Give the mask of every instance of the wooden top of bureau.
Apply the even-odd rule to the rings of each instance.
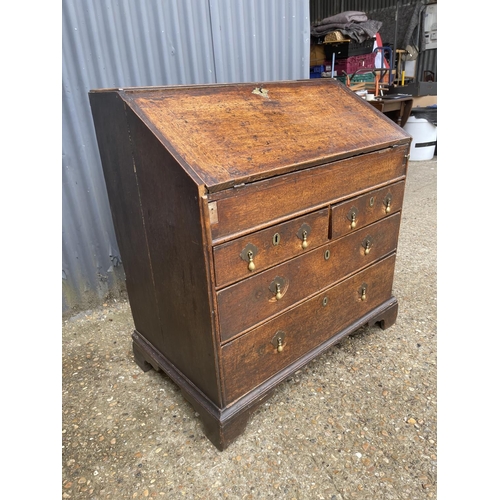
[[[236,185],[262,179],[339,159],[388,147],[408,140],[409,136],[404,130],[342,84],[332,79],[322,79],[258,84],[228,84],[110,89],[117,91],[178,161],[197,184],[205,186],[208,192],[215,192]]]

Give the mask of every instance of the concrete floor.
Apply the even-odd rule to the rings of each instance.
[[[220,453],[205,437],[198,416],[166,376],[152,370],[144,374],[134,362],[131,346],[132,319],[127,302],[112,302],[94,310],[79,314],[63,322],[63,405],[62,498],[78,499],[186,498],[191,499],[258,499],[262,498],[350,500],[416,500],[436,498],[437,439],[436,328],[437,305],[436,278],[436,213],[437,157],[428,161],[410,162],[409,166],[393,292],[399,301],[399,315],[395,325],[384,331],[376,327],[364,329],[354,336],[347,338],[281,384],[269,401],[253,414],[245,431],[226,451]]]

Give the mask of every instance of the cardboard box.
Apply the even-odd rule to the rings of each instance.
[[[325,52],[324,45],[322,44],[311,44],[310,55],[310,66],[323,65],[325,61]]]
[[[413,97],[413,101],[412,108],[419,107],[425,107],[435,105],[437,105],[437,95],[430,95],[426,96],[415,96]]]

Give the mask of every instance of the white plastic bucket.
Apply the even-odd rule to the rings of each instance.
[[[410,156],[409,160],[414,161],[420,161],[429,160],[433,158],[435,151],[437,139],[437,127],[425,119],[410,116],[403,128],[406,132],[410,134],[413,138],[410,149]]]

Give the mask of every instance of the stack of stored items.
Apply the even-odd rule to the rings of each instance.
[[[364,12],[356,11],[346,11],[324,19],[318,23],[313,24],[311,28],[311,36],[315,37],[319,39],[323,38],[330,33],[338,33],[356,42],[360,43],[370,38],[374,37],[382,25],[382,22],[374,20],[369,20]]]
[[[326,76],[325,72],[328,71],[330,72],[329,76],[331,76],[331,65],[331,61],[332,60],[328,61],[325,53],[325,44],[312,44],[310,54],[310,78],[319,78],[323,76]]]
[[[346,11],[324,19],[318,23],[313,24],[311,28],[311,36],[317,40],[311,47],[311,67],[315,64],[332,65],[333,75],[343,77],[370,71],[375,67],[375,55],[373,51],[376,46],[376,36],[382,24],[381,21],[369,20],[364,12],[356,11]],[[323,63],[313,62],[313,58],[316,60],[322,57]],[[332,73],[325,73],[323,74],[332,77]]]

